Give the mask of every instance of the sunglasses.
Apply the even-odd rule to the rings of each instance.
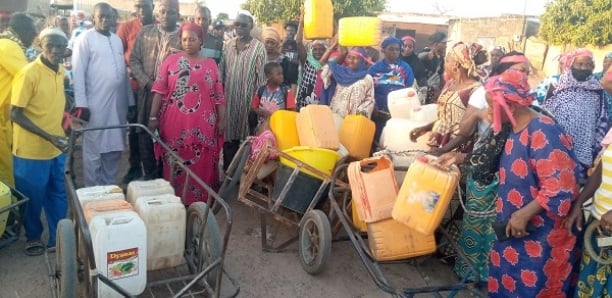
[[[245,23],[236,22],[232,25],[235,27],[247,28],[251,25],[247,23]]]

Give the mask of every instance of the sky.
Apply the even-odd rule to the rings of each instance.
[[[539,15],[544,12],[546,3],[552,0],[427,0],[423,1],[415,0],[387,0],[387,7],[389,11],[396,12],[437,13],[436,5],[452,15],[462,17],[473,16],[471,17],[486,16],[493,16],[501,14],[523,14],[524,12],[529,15]],[[240,4],[245,0],[205,0],[206,4],[212,11],[213,17],[222,12],[228,13],[231,17],[235,15],[240,8]],[[181,2],[192,2],[189,0],[181,0]]]

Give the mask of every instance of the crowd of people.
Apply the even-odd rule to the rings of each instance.
[[[446,33],[435,32],[422,52],[412,36],[384,38],[379,49],[339,46],[337,39],[304,41],[304,13],[298,22],[285,25],[286,37],[273,27],[264,27],[260,39],[253,36],[254,17],[245,11],[233,20],[233,38],[225,39],[223,24],[212,24],[211,11],[203,6],[192,12],[180,12],[178,0],[134,0],[135,19],[118,23],[118,12],[106,3],[95,4],[90,21],[81,20],[72,27],[67,17],[57,17],[52,25],[39,33],[32,18],[23,13],[13,13],[6,31],[0,34],[0,129],[0,179],[30,197],[25,216],[26,255],[39,255],[55,246],[55,226],[66,215],[67,203],[63,177],[67,141],[62,126],[65,116],[65,85],[74,91],[75,107],[68,116],[71,127],[93,127],[140,123],[158,135],[201,180],[216,188],[219,183],[219,162],[227,168],[245,138],[265,132],[268,118],[278,109],[297,110],[311,104],[326,104],[339,118],[359,114],[372,119],[376,125],[375,145],[390,115],[386,97],[392,91],[414,87],[424,103],[437,103],[437,121],[405,133],[413,141],[429,132],[429,154],[438,156],[438,164],[462,164],[466,205],[458,243],[467,259],[457,259],[453,270],[464,280],[486,282],[491,297],[591,297],[611,294],[610,269],[593,261],[583,251],[582,226],[599,219],[602,231],[612,232],[612,189],[610,185],[612,101],[612,54],[606,55],[603,72],[596,73],[592,52],[582,48],[560,56],[560,73],[547,79],[532,92],[527,80],[532,65],[524,54],[497,46],[489,50],[476,43],[455,42],[447,49]],[[209,199],[206,191],[193,184],[185,185],[185,173],[171,166],[170,156],[144,129],[104,129],[82,133],[84,186],[117,184],[121,154],[129,146],[130,167],[122,183],[138,179],[168,178],[176,189],[187,189],[184,205]],[[46,245],[41,240],[43,226],[39,217],[44,207],[50,236]],[[29,63],[26,52],[35,42],[40,54]],[[589,219],[585,222],[583,204],[593,196]],[[181,18],[181,14],[193,14],[192,22]]]

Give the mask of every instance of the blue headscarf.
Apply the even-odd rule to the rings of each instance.
[[[381,47],[383,48],[381,49],[386,49],[389,45],[396,44],[398,44],[400,48],[400,54],[402,51],[403,43],[400,39],[393,36],[389,36],[383,41]]]
[[[357,55],[361,57],[361,61],[358,69],[354,70],[337,63],[334,61],[329,61],[328,66],[332,74],[332,78],[330,86],[323,90],[323,94],[321,94],[320,101],[321,104],[329,104],[335,92],[337,84],[345,86],[349,86],[362,79],[368,74],[369,58],[368,60],[366,50],[362,48],[354,48],[349,51],[349,54]]]

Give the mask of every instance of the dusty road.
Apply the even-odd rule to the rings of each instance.
[[[231,204],[234,215],[234,224],[225,263],[225,267],[230,274],[237,279],[240,285],[240,297],[390,297],[378,288],[367,273],[350,242],[342,241],[333,243],[331,255],[327,263],[327,269],[319,275],[312,276],[303,271],[298,258],[297,245],[289,246],[287,250],[281,253],[267,253],[262,251],[259,224],[259,215],[257,211],[234,200]],[[25,239],[21,240],[0,250],[0,298],[37,297],[53,297],[46,256],[32,257],[25,256],[22,251]],[[419,266],[405,263],[382,266],[389,280],[395,287],[416,287],[454,283],[457,279],[449,266],[440,263],[435,257],[425,259]],[[274,233],[279,237],[292,231],[288,227],[282,226]],[[470,297],[468,292],[460,292],[458,297]],[[431,297],[433,294],[423,294],[416,297]],[[48,258],[53,260],[55,254],[49,254]],[[227,282],[223,291],[229,291]]]

